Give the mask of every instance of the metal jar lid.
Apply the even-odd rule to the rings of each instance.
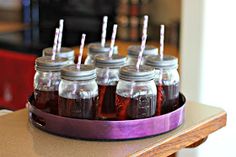
[[[116,54],[113,54],[111,58],[107,55],[109,54],[104,54],[100,55],[96,55],[95,60],[95,66],[101,68],[119,68],[125,65],[126,61],[126,57],[125,56],[121,56]]]
[[[44,57],[40,57],[35,60],[35,69],[41,71],[60,71],[62,67],[66,66],[68,63],[68,59],[59,57],[56,57],[54,61],[53,59],[52,61],[51,56],[42,56]]]
[[[74,50],[70,48],[66,47],[62,47],[59,53],[56,53],[56,56],[70,59],[74,59]],[[52,54],[52,47],[47,48],[43,49],[43,56],[52,56],[53,52]]]
[[[129,66],[125,66],[120,69],[119,76],[120,79],[131,81],[148,81],[154,79],[155,73],[155,71],[153,67],[142,65],[140,65],[139,70],[137,70],[135,65],[127,65]]]
[[[109,53],[110,49],[110,45],[109,44],[105,44],[105,47],[101,47],[101,43],[97,43],[99,42],[95,43],[90,43],[88,46],[89,54],[95,55],[100,54]],[[118,50],[118,48],[119,47],[115,46],[114,45],[113,54],[117,54]]]
[[[144,57],[148,55],[157,55],[158,53],[158,48],[157,48],[154,46],[150,45],[146,45],[143,54]],[[140,45],[132,45],[128,47],[128,55],[138,57],[139,53],[141,49]]]
[[[61,74],[61,78],[68,80],[74,80],[79,81],[84,80],[88,80],[96,78],[96,71],[94,66],[90,65],[86,65],[82,64],[80,65],[80,69],[78,69],[76,64],[72,64],[74,65],[69,65],[63,68],[62,67]]]
[[[146,58],[145,65],[151,66],[158,69],[173,69],[178,68],[178,59],[176,57],[168,55],[164,55],[162,60],[160,57],[161,56],[157,56],[151,55],[153,56],[147,56]]]

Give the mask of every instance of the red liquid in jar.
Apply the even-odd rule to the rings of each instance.
[[[98,85],[99,93],[99,100],[98,104],[97,117],[100,119],[115,119],[116,116],[115,103],[116,85],[114,86],[112,86]]]
[[[116,105],[117,119],[122,120],[135,119],[146,118],[154,116],[156,111],[156,96],[149,95],[145,95],[139,96],[134,98],[124,97],[121,96],[116,94]]]
[[[174,85],[157,85],[157,110],[156,114],[158,115],[165,114],[171,112],[175,110],[179,107],[179,83],[178,83]]]
[[[75,99],[70,99],[62,97],[59,96],[58,105],[59,115],[61,116],[74,118],[87,119],[95,119],[96,117],[96,109],[98,101],[98,96],[93,97],[89,98],[81,99],[83,98]]]
[[[35,89],[34,93],[35,101],[35,106],[39,109],[44,110],[42,111],[48,112],[54,114],[58,114],[58,91],[42,91]]]

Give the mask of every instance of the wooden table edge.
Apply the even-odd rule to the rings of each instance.
[[[226,126],[227,115],[225,111],[223,109],[221,113],[211,117],[211,118],[207,120],[203,123],[201,125],[190,128],[184,132],[180,132],[174,136],[170,138],[168,138],[160,143],[154,145],[143,150],[130,155],[128,156],[146,156],[153,157],[151,156],[165,157],[173,154],[180,150],[181,148],[185,148],[190,145],[202,139],[207,137],[209,134],[214,132],[225,126]]]

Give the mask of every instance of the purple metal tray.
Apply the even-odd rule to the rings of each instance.
[[[176,110],[172,112],[159,116],[149,118],[132,120],[118,121],[112,121],[92,120],[78,119],[63,117],[44,112],[36,108],[31,104],[33,101],[31,97],[28,103],[29,113],[29,118],[31,123],[36,127],[42,130],[55,134],[62,136],[81,139],[100,140],[120,140],[140,138],[161,134],[167,132],[176,128],[182,124],[184,120],[185,106],[185,97],[180,93],[180,107]]]

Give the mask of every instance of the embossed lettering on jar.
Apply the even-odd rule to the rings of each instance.
[[[96,119],[96,111],[98,100],[98,87],[95,79],[96,77],[96,72],[94,66],[90,65],[84,65],[82,64],[78,70],[77,65],[70,65],[63,68],[61,72],[62,76],[62,79],[60,83],[59,90],[59,98],[58,105],[59,115],[61,116],[74,118],[85,119]]]
[[[130,66],[125,66],[120,69],[119,79],[120,77],[120,79],[117,85],[116,94],[116,105],[117,119],[122,120],[134,119],[147,118],[154,116],[156,111],[156,88],[154,80],[154,70],[152,67],[140,65],[140,66],[139,70],[137,70],[135,65],[128,65]]]
[[[145,65],[148,65],[154,67],[156,72],[155,81],[157,88],[157,115],[165,114],[171,112],[175,110],[179,107],[179,91],[180,81],[179,74],[177,70],[178,66],[178,60],[176,57],[172,56],[165,55],[162,59],[158,56],[148,56],[146,59]]]
[[[114,54],[110,57],[107,55],[100,55],[96,56],[95,60],[95,64],[97,72],[97,80],[99,91],[99,100],[97,113],[97,117],[100,119],[115,119],[116,115],[115,104],[115,100],[116,86],[119,80],[119,75],[118,77],[120,67],[124,66],[126,61],[126,57]]]

